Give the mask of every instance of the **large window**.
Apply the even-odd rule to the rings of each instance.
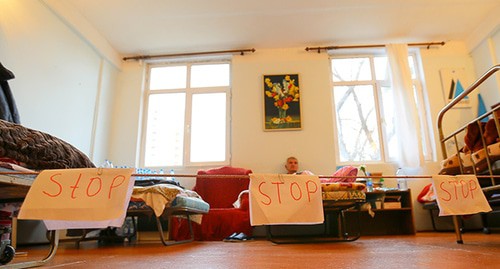
[[[394,107],[398,105],[393,101],[393,97],[390,79],[390,71],[387,57],[383,55],[363,55],[365,56],[332,57],[331,62],[333,93],[333,101],[335,109],[336,125],[336,133],[338,161],[342,163],[350,163],[389,162],[394,161],[397,153],[396,149],[398,142],[395,133]],[[419,76],[415,55],[410,55],[409,61],[414,91],[414,98],[418,108],[423,140],[423,152],[425,160],[432,160],[432,148],[429,133],[428,114],[425,109],[426,103]]]
[[[230,91],[230,63],[225,62],[221,63],[196,63],[165,65],[149,65],[146,87],[144,130],[142,144],[141,164],[146,167],[171,167],[204,165],[227,164],[229,160],[229,146],[228,142],[229,124],[229,104],[228,100]]]

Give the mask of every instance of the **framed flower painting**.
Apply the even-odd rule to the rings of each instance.
[[[300,101],[301,97],[300,93],[299,76],[298,74],[285,74],[281,75],[263,75],[263,82],[264,104],[264,131],[285,130],[300,130],[302,126],[301,117],[301,110]]]

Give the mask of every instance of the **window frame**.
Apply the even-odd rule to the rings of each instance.
[[[195,60],[187,61],[178,60],[155,62],[149,62],[145,64],[145,69],[143,89],[143,102],[142,117],[140,137],[139,164],[142,167],[153,168],[157,169],[161,168],[168,169],[180,169],[194,167],[204,167],[229,165],[231,160],[231,141],[230,137],[231,129],[231,103],[232,81],[232,63],[230,59],[218,59],[214,60]],[[181,165],[174,165],[168,164],[160,166],[146,166],[145,162],[146,156],[146,141],[148,121],[149,99],[151,95],[162,94],[169,94],[172,93],[185,93],[184,129],[183,154]],[[207,93],[225,93],[226,110],[225,150],[225,160],[221,161],[199,162],[191,162],[191,127],[192,113],[193,109],[192,104],[193,95],[198,94],[204,94]],[[191,67],[197,65],[211,65],[214,64],[229,64],[229,86],[223,86],[201,87],[195,88],[191,87]],[[170,89],[150,89],[151,73],[151,69],[170,66],[187,66],[186,83],[186,88]]]
[[[390,158],[389,153],[387,135],[387,128],[382,127],[386,124],[383,112],[382,87],[392,87],[391,79],[381,80],[377,80],[375,67],[374,58],[379,57],[388,57],[386,52],[382,50],[370,50],[368,51],[358,51],[358,53],[348,54],[344,53],[338,54],[330,54],[329,57],[332,110],[334,123],[333,125],[334,131],[335,157],[339,165],[354,164],[386,164],[395,163],[396,160]],[[341,161],[340,154],[337,120],[337,110],[334,97],[334,87],[339,86],[351,86],[354,85],[369,85],[373,87],[374,93],[374,102],[378,124],[377,131],[380,138],[379,147],[380,145],[380,160]],[[414,63],[415,78],[412,78],[412,84],[416,93],[418,94],[417,99],[420,104],[419,109],[424,108],[423,112],[419,110],[419,115],[423,120],[421,124],[424,140],[422,151],[424,156],[424,161],[435,161],[436,151],[431,120],[429,120],[430,115],[429,104],[425,90],[423,73],[421,67],[421,60],[418,51],[414,50],[409,50],[409,56],[413,57]],[[368,58],[370,64],[371,80],[350,81],[336,82],[333,79],[333,59],[352,59],[354,58]]]

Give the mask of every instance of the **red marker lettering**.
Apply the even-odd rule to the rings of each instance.
[[[71,198],[74,199],[76,198],[75,193],[76,189],[80,187],[78,187],[82,174],[79,174],[79,176],[75,184],[75,185],[69,187],[73,189],[71,194]]]
[[[296,200],[300,200],[302,197],[302,191],[298,183],[297,182],[293,182],[290,186],[290,193],[293,199]],[[293,188],[295,185],[297,190],[298,188],[299,196],[297,197],[295,196],[293,190]]]
[[[113,189],[118,187],[124,183],[125,179],[126,178],[122,175],[119,175],[114,178],[113,177],[112,185],[111,183],[108,195],[108,199],[111,199],[111,193]],[[117,179],[121,179],[120,183],[116,185],[115,186],[115,182]]]
[[[272,201],[271,198],[262,191],[261,186],[267,182],[261,182],[259,185],[258,189],[259,189],[260,194],[261,194],[266,197],[267,197],[269,201],[266,203],[263,201],[260,202],[265,205],[270,205]]]
[[[54,178],[57,176],[62,174],[59,173],[57,174],[55,174],[50,177],[50,181],[54,182],[59,187],[59,191],[55,194],[51,194],[47,192],[43,191],[42,192],[48,196],[53,197],[59,196],[62,192],[62,188],[63,189],[61,184]]]
[[[102,182],[101,178],[97,177],[93,178],[91,178],[86,190],[87,196],[92,197],[96,195],[101,191],[102,187]],[[95,180],[99,180],[98,181],[99,184],[96,192],[92,194],[89,193],[91,186]]]
[[[470,180],[468,185],[469,187],[469,189],[471,193],[471,199],[474,199],[474,194],[473,196],[474,191],[478,189],[477,182],[473,180]]]
[[[450,201],[451,199],[451,193],[448,192],[443,186],[444,183],[445,185],[445,182],[441,182],[440,186],[439,186],[441,190],[442,190],[448,194],[450,196],[448,197],[450,198],[446,199],[442,197],[440,198],[445,201]]]
[[[280,205],[281,203],[280,187],[280,185],[281,185],[285,184],[283,183],[285,182],[274,182],[270,183],[276,185],[277,191],[278,201]]]
[[[463,198],[467,198],[469,195],[469,189],[465,187],[468,184],[463,180],[461,180],[460,183],[462,190],[462,194]],[[466,191],[466,193],[463,192]]]
[[[318,186],[314,181],[310,180],[309,179],[306,183],[306,187],[308,195],[308,200],[310,203],[311,199],[311,194],[317,192],[318,190]],[[311,188],[310,189],[310,184],[312,184],[311,187],[315,187],[314,188],[313,192]]]

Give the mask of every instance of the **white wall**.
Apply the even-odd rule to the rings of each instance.
[[[302,48],[288,48],[290,49],[260,50],[251,55],[234,57],[233,63],[232,131],[232,162],[234,166],[247,167],[257,172],[285,172],[284,163],[288,156],[295,156],[299,158],[301,169],[307,169],[319,174],[331,174],[335,169],[335,159],[333,137],[333,122],[330,85],[329,78],[329,63],[327,55],[307,52]],[[263,85],[263,75],[282,74],[299,74],[299,82],[301,96],[302,130],[298,131],[263,131],[264,122],[263,107],[264,102]]]
[[[443,48],[437,49],[422,49],[421,54],[427,91],[429,97],[432,119],[437,145],[438,158],[441,159],[442,157],[438,139],[437,120],[437,116],[439,112],[446,104],[444,91],[441,83],[440,70],[452,68],[464,68],[465,74],[464,87],[468,87],[475,79],[475,71],[474,64],[470,56],[464,43],[460,42],[448,42]],[[447,114],[444,119],[443,129],[448,133],[457,128],[463,126],[467,121],[463,119],[471,120],[475,116],[477,111],[476,107],[477,101],[475,98],[471,98],[471,106],[459,109],[454,109]]]
[[[144,68],[140,62],[123,63],[122,70],[118,76],[116,93],[113,107],[111,139],[109,146],[109,157],[116,165],[136,167],[136,161],[138,157],[138,151],[140,123],[142,104],[143,89],[142,85]]]
[[[476,76],[479,78],[495,64],[500,64],[500,25],[497,30],[493,32],[486,38],[472,51],[472,55],[476,69]],[[500,100],[500,91],[497,90],[500,88],[500,72],[497,72],[496,75],[489,78],[479,88],[484,101],[487,108],[489,108],[493,105],[497,104]]]
[[[101,58],[101,64],[99,82],[97,89],[97,95],[96,104],[97,108],[94,115],[94,129],[95,135],[91,137],[91,150],[89,156],[94,162],[98,167],[105,160],[109,158],[109,148],[112,140],[110,135],[112,123],[113,109],[115,94],[118,70],[115,68],[108,62]]]
[[[0,1],[0,62],[15,74],[16,78],[9,82],[15,98],[21,118],[21,123],[27,127],[40,130],[61,138],[88,154],[95,153],[96,163],[107,154],[107,140],[109,136],[105,128],[101,130],[109,119],[109,114],[106,109],[109,105],[117,69],[103,60],[90,44],[75,32],[46,6],[39,1]],[[101,96],[99,104],[102,114],[94,119],[99,94]],[[95,137],[93,131],[98,132]],[[93,149],[94,144],[98,150]]]
[[[302,169],[308,169],[318,174],[332,174],[336,168],[331,93],[328,54],[307,52],[302,48],[283,48],[281,49],[259,49],[253,54],[242,56],[234,56],[232,63],[232,124],[231,128],[232,166],[251,168],[255,172],[284,172],[283,167],[284,161],[287,156],[293,155],[299,158]],[[137,157],[138,134],[134,130],[140,129],[143,68],[142,63],[130,62],[124,65],[123,70],[119,75],[118,90],[113,118],[113,137],[110,155],[116,165],[133,165]],[[301,99],[303,127],[301,131],[263,131],[263,94],[262,75],[297,73],[300,77]],[[421,50],[424,73],[426,78],[425,86],[428,92],[433,124],[435,127],[437,113],[445,104],[439,69],[462,67],[466,70],[467,80],[471,82],[475,80],[473,62],[463,42],[451,42],[443,47]],[[452,112],[447,125],[450,130],[462,125],[460,118],[474,115],[475,108],[471,107]],[[428,213],[422,210],[419,204],[414,202],[417,229],[422,230],[431,229]],[[436,142],[438,161],[425,164],[424,169],[415,173],[429,175],[439,172],[439,160],[442,159],[438,142]],[[425,185],[431,183],[429,179],[416,179],[409,182],[414,200]],[[368,165],[370,171],[381,171],[387,175],[394,174],[395,167],[391,165]],[[181,178],[182,183],[189,188],[194,184],[193,179]],[[390,186],[396,186],[395,180],[387,179],[386,183]],[[178,172],[195,173],[197,168]],[[438,133],[434,128],[435,141]]]
[[[253,54],[243,56],[235,55],[232,61],[232,127],[231,131],[232,165],[246,167],[258,172],[283,172],[283,164],[286,157],[292,155],[299,157],[301,169],[308,169],[318,174],[329,174],[334,172],[336,167],[332,107],[332,102],[328,54],[307,52],[302,48],[283,48],[281,49],[259,49]],[[142,82],[144,68],[140,62],[127,62],[119,75],[118,90],[114,115],[114,130],[113,139],[120,142],[112,142],[111,154],[116,162],[131,165],[137,158],[136,150],[139,137],[136,132],[129,132],[140,127],[141,114]],[[301,101],[303,128],[297,131],[263,131],[263,95],[262,76],[268,74],[283,74],[285,73],[296,73],[300,75]],[[441,68],[462,67],[466,69],[467,81],[472,82],[474,78],[474,69],[472,60],[462,42],[451,42],[443,47],[421,50],[422,59],[431,111],[432,125],[436,126],[436,115],[445,104],[439,71]],[[474,107],[458,110],[452,117],[452,129],[462,124],[459,119],[464,115],[473,115]],[[371,165],[372,170],[382,171],[386,174],[394,173],[394,166]],[[425,172],[429,173],[436,172],[436,162],[426,165]],[[434,129],[435,140],[437,141],[437,133]],[[440,151],[437,155],[441,159]]]

